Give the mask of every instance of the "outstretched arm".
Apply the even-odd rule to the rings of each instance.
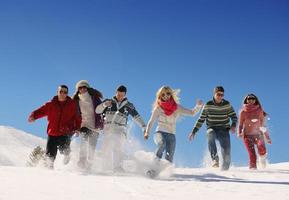
[[[31,113],[28,119],[28,120],[30,123],[33,122],[38,119],[44,117],[48,115],[48,114],[50,103],[46,103],[46,104],[35,110]]]
[[[192,131],[189,135],[189,140],[191,141],[194,137],[197,132],[201,127],[204,122],[207,118],[207,108],[208,107],[204,106],[201,114]]]
[[[106,108],[111,106],[112,104],[112,100],[108,99],[105,100],[100,104],[96,107],[95,112],[98,114],[102,114],[105,110]]]
[[[159,113],[156,107],[153,111],[148,123],[144,136],[144,139],[148,139],[151,129],[155,121],[158,117],[159,115]]]
[[[180,113],[184,115],[188,115],[195,116],[201,109],[203,105],[203,102],[201,100],[197,100],[196,106],[191,110],[192,109],[189,109],[185,108],[180,105],[178,105],[179,111]]]
[[[132,116],[133,120],[138,124],[138,126],[142,128],[143,132],[145,131],[146,126],[144,121],[139,114],[136,109],[133,105],[132,103],[128,103],[128,105],[127,105],[129,109],[128,108],[128,113]]]

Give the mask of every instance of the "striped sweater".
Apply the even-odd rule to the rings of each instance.
[[[237,121],[237,117],[235,112],[233,108],[230,104],[229,101],[223,99],[221,103],[218,104],[213,100],[207,102],[203,109],[201,114],[192,131],[193,134],[197,134],[196,133],[201,127],[205,120],[206,120],[207,129],[215,127],[221,127],[225,128],[236,127]],[[231,127],[230,125],[230,118],[232,122],[232,123]]]

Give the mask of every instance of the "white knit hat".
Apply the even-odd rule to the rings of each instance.
[[[86,80],[81,80],[77,82],[76,86],[76,90],[78,90],[79,87],[83,87],[84,86],[88,88],[90,87],[88,81]]]

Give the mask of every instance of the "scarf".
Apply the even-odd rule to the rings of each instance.
[[[169,116],[174,113],[177,109],[177,105],[173,98],[171,98],[167,101],[161,101],[159,102],[159,106],[161,107],[166,115]]]
[[[245,112],[252,113],[250,112],[255,112],[259,111],[260,113],[261,109],[260,105],[249,104],[245,104],[243,105],[243,109]]]

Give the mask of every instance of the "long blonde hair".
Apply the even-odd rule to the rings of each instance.
[[[153,109],[157,108],[159,105],[160,100],[161,102],[162,94],[169,92],[170,94],[171,92],[171,96],[177,104],[179,104],[180,98],[178,96],[180,92],[180,89],[173,90],[173,89],[168,86],[163,86],[157,91],[156,96],[156,98],[154,103],[153,105]]]

